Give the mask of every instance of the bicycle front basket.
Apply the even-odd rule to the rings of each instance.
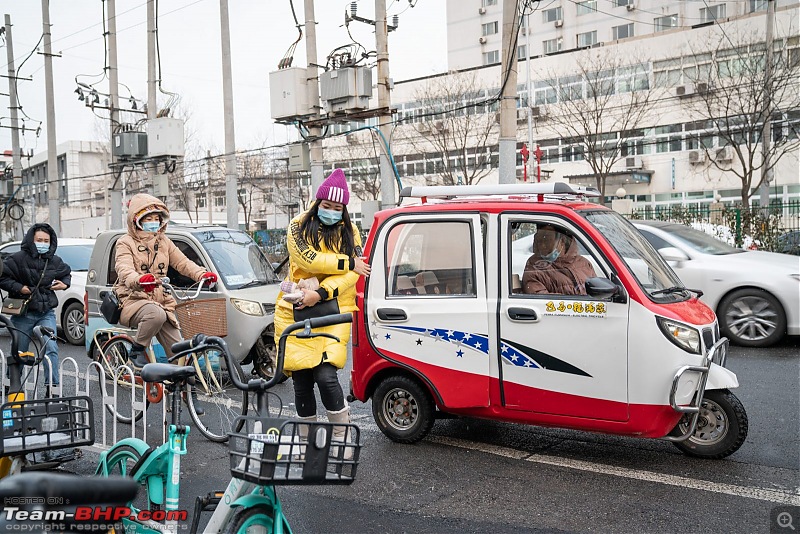
[[[177,304],[175,312],[179,322],[181,332],[184,339],[190,339],[196,334],[201,333],[211,336],[227,337],[227,321],[226,298],[210,298],[193,300]]]
[[[0,409],[2,416],[2,440],[0,440],[0,456],[6,456],[90,445],[94,444],[94,416],[92,399],[86,395],[85,396],[60,397],[26,401],[15,401],[4,403]]]
[[[262,485],[302,485],[351,484],[355,479],[361,445],[359,427],[351,424],[342,425],[320,422],[311,423],[278,419],[264,419],[252,416],[242,416],[236,420],[244,423],[240,433],[231,433],[229,443],[231,474],[235,478]],[[334,427],[342,427],[345,431],[344,442],[332,440]]]

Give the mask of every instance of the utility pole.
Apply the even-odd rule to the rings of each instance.
[[[119,122],[117,52],[115,0],[107,0],[108,6],[107,14],[108,40],[108,64],[110,120],[110,157],[112,174],[116,174],[114,151],[114,138]],[[122,171],[116,177],[112,176],[111,188],[111,227],[115,229],[124,228],[122,217],[123,204],[122,193],[123,184],[120,180]]]
[[[207,195],[206,199],[207,205],[208,225],[213,225],[213,217],[212,200],[213,196],[212,187],[211,156],[210,150],[207,150],[207,163],[206,167],[207,177]]]
[[[380,152],[379,161],[381,180],[381,203],[382,207],[396,206],[395,185],[395,175],[388,154],[389,150],[388,141],[391,135],[391,123],[389,71],[388,35],[386,8],[386,0],[375,0],[375,23],[377,58],[377,78],[378,104],[380,111],[378,118],[380,131],[382,135],[382,142],[386,144],[385,149]]]
[[[766,46],[767,52],[765,56],[765,82],[763,90],[763,108],[764,116],[762,133],[761,137],[762,151],[761,183],[760,190],[760,206],[764,208],[769,206],[770,183],[774,172],[769,168],[770,158],[771,126],[771,117],[772,107],[771,103],[773,56],[773,32],[775,9],[775,0],[768,0],[767,4],[766,25]]]
[[[15,195],[19,193],[22,183],[22,171],[19,134],[18,104],[16,88],[16,77],[14,59],[12,36],[12,28],[11,19],[9,14],[5,14],[5,37],[7,53],[9,91],[12,146],[12,162],[13,192]],[[16,239],[21,240],[23,236],[22,222],[20,220],[16,226]]]
[[[316,26],[313,0],[304,0],[304,12],[306,36],[307,74],[307,87],[308,109],[313,111],[312,121],[320,118],[319,89],[319,79],[317,61]],[[316,193],[323,180],[323,150],[321,138],[322,129],[318,126],[309,127],[309,133],[312,140],[309,141],[312,195]]]
[[[532,108],[534,97],[532,90],[531,77],[531,65],[530,58],[531,54],[529,34],[531,30],[530,21],[530,12],[525,14],[525,28],[526,72],[527,98],[527,116],[528,150],[532,153],[538,148],[533,137],[532,118]],[[539,159],[528,157],[525,163],[527,175],[532,179],[533,175],[533,168],[532,161],[536,159],[537,166],[540,164]],[[537,182],[539,181],[537,174]]]
[[[503,42],[501,58],[501,84],[502,90],[500,110],[499,167],[499,184],[505,184],[516,183],[516,107],[517,85],[517,69],[516,52],[514,45],[516,41],[515,34],[518,2],[509,0],[504,0],[503,8],[502,38]]]
[[[157,94],[156,89],[157,85],[156,58],[156,38],[155,15],[155,0],[147,0],[147,61],[148,75],[147,90],[147,115],[148,127],[153,123],[149,122],[157,116]],[[155,184],[154,182],[157,170],[155,162],[148,166],[148,174],[151,183]]]
[[[57,235],[61,233],[60,224],[60,181],[57,162],[56,131],[52,60],[51,43],[51,32],[49,14],[49,0],[42,0],[43,37],[45,78],[47,151],[47,166],[49,223]]]
[[[222,64],[224,115],[225,157],[226,210],[227,214],[227,227],[231,229],[238,229],[238,211],[237,192],[238,194],[236,167],[233,99],[232,80],[230,34],[228,4],[228,0],[220,0],[221,43],[222,49]]]

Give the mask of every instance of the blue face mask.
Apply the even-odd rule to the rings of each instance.
[[[320,220],[323,224],[328,226],[333,225],[341,221],[342,217],[342,211],[330,210],[319,207],[317,215]]]
[[[149,232],[154,233],[158,231],[161,225],[161,223],[157,221],[152,221],[150,222],[143,222],[142,224],[142,228],[145,232]]]
[[[547,262],[552,263],[560,256],[560,251],[556,248],[554,248],[549,254],[543,255],[540,257]]]
[[[43,254],[48,252],[50,248],[50,243],[44,243],[36,242],[35,244],[37,251],[39,254]]]

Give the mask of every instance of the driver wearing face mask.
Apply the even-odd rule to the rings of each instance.
[[[551,225],[543,225],[538,228],[534,238],[533,248],[534,254],[527,260],[522,278],[522,286],[525,294],[535,294],[586,295],[585,282],[587,278],[597,276],[590,262],[580,255],[577,244],[574,238]]]

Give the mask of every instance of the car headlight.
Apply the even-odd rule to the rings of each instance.
[[[245,314],[255,316],[263,316],[263,310],[260,303],[252,301],[233,298],[231,302],[235,308]]]
[[[701,354],[700,334],[698,330],[679,322],[661,317],[656,317],[657,322],[661,330],[668,339],[677,346],[689,353],[696,354]]]

